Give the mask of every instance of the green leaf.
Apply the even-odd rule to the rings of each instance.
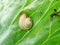
[[[50,16],[52,12],[53,13],[55,8],[56,9],[58,10],[56,11],[60,11],[60,0],[0,0],[0,45],[60,45],[60,22],[58,22],[58,18],[54,17],[53,21],[50,20]],[[31,29],[26,31],[21,29],[20,28],[18,24],[19,18],[21,15],[22,14],[25,13],[33,20],[33,25]]]

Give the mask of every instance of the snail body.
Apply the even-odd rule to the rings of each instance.
[[[21,29],[26,30],[30,29],[32,26],[32,22],[31,18],[29,18],[26,14],[22,14],[20,18],[19,19],[19,25]]]

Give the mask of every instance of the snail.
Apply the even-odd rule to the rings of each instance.
[[[32,26],[32,21],[30,17],[29,18],[27,14],[22,14],[19,19],[19,25],[21,29],[26,30],[30,29]]]

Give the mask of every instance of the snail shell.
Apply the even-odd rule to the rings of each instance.
[[[19,25],[21,29],[26,30],[30,29],[32,26],[32,22],[31,18],[29,18],[26,14],[22,14],[19,20]]]

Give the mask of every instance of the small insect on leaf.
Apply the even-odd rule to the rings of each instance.
[[[54,9],[54,11],[50,16],[51,20],[53,20],[53,17],[56,16],[57,16],[59,21],[60,21],[59,11],[58,13],[56,9]]]

